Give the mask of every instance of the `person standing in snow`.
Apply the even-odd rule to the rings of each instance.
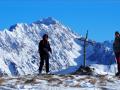
[[[40,61],[41,59],[39,69],[39,75],[42,71],[42,69],[45,61],[46,67],[46,73],[49,73],[49,52],[51,52],[52,54],[52,52],[48,39],[48,35],[46,34],[43,35],[43,41],[42,39],[39,43],[39,49]]]
[[[120,75],[120,35],[118,31],[116,31],[115,34],[115,39],[113,45],[113,51],[114,51],[117,63],[118,71],[116,74],[116,76]]]

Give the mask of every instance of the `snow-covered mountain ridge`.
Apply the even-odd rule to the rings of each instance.
[[[82,48],[83,42],[77,39],[82,37],[72,32],[73,31],[69,29],[71,28],[66,27],[63,25],[58,21],[50,17],[49,17],[42,20],[39,20],[29,25],[28,24],[20,23],[14,25],[9,28],[11,29],[6,29],[0,32],[0,72],[1,74],[14,75],[20,75],[33,74],[37,72],[40,60],[39,61],[38,46],[39,42],[42,38],[42,35],[46,33],[49,35],[49,41],[51,45],[52,51],[53,52],[50,59],[50,70],[55,72],[67,69],[69,67],[76,66],[76,70],[83,62],[83,46]],[[103,43],[96,43],[93,45],[88,45],[87,48],[87,63],[90,64],[103,64],[107,65],[115,63],[114,62],[114,55],[112,49],[112,42],[107,41]]]

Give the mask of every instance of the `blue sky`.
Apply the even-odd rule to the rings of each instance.
[[[70,27],[73,31],[83,35],[85,35],[85,34],[88,29],[89,33],[89,38],[98,41],[113,40],[114,38],[114,32],[116,31],[120,31],[120,1],[118,0],[0,0],[0,30],[4,30],[2,29],[7,28],[12,25],[19,22],[30,23],[31,23],[39,19],[41,19],[45,17],[49,17],[49,16],[53,17],[58,20],[63,24]]]

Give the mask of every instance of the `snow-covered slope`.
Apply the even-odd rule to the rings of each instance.
[[[78,40],[78,38],[83,38],[78,35],[74,33],[67,27],[66,27],[63,25],[58,21],[50,17],[49,17],[42,20],[39,20],[29,25],[24,23],[19,23],[12,26],[8,30],[6,29],[0,32],[0,72],[1,74],[14,75],[21,75],[32,74],[37,73],[40,60],[39,61],[38,46],[39,42],[42,38],[43,34],[47,33],[49,36],[49,40],[51,45],[52,51],[53,52],[50,59],[50,69],[52,72],[56,72],[61,71],[60,73],[68,73],[72,72],[78,68],[83,62],[83,50],[82,48],[83,42]],[[101,64],[106,65],[113,64],[114,62],[114,57],[112,49],[112,44],[107,41],[103,43],[96,43],[93,45],[88,45],[87,50],[87,63],[90,64]]]

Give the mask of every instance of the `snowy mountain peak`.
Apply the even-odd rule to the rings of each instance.
[[[51,17],[47,17],[49,18],[45,18],[41,20],[39,20],[33,23],[38,24],[46,24],[44,25],[56,24],[58,23],[58,21]]]
[[[18,28],[23,27],[28,25],[24,23],[18,23],[16,24],[15,24],[9,27],[11,28],[7,29],[12,32],[12,31],[17,29]]]
[[[16,24],[12,25],[9,29],[9,31],[13,31],[17,25],[18,24]]]

